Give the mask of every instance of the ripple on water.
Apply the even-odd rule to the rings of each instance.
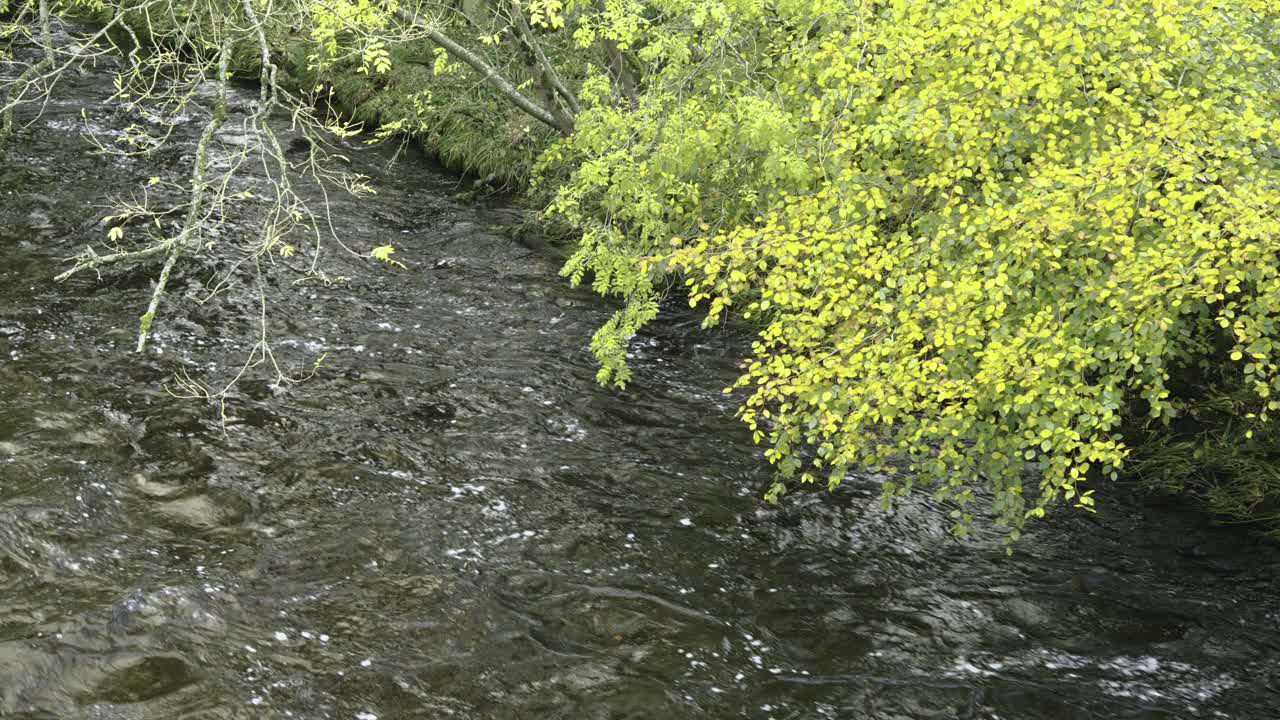
[[[393,270],[334,253],[327,268],[351,282],[296,287],[290,277],[267,277],[276,359],[287,372],[305,376],[324,357],[312,380],[290,387],[255,367],[229,397],[225,423],[216,406],[171,396],[173,373],[184,371],[219,386],[240,370],[258,333],[256,283],[238,283],[203,304],[178,301],[203,295],[221,244],[177,268],[150,355],[126,352],[155,275],[151,265],[56,286],[47,281],[62,260],[103,234],[84,209],[154,173],[177,179],[199,128],[183,126],[163,168],[105,164],[82,150],[80,105],[97,128],[119,128],[102,99],[111,87],[96,70],[66,85],[72,101],[51,107],[50,123],[33,125],[0,174],[0,395],[0,718],[452,718],[458,720],[674,718],[813,718],[1039,720],[1211,717],[1269,720],[1280,703],[1280,622],[1274,608],[1280,555],[1184,515],[1115,497],[1093,519],[1064,514],[1041,525],[1008,558],[997,534],[982,528],[965,544],[948,535],[946,516],[925,496],[876,511],[880,477],[852,478],[835,494],[795,492],[777,509],[758,501],[770,477],[724,394],[749,346],[731,330],[692,336],[697,317],[673,311],[631,347],[636,379],[624,394],[595,384],[589,337],[613,308],[559,282],[555,259],[526,252],[484,218],[511,222],[511,209],[461,206],[449,200],[457,181],[406,159],[389,173],[381,150],[348,147],[352,167],[378,178],[376,198],[334,199],[333,216],[353,247],[376,247],[392,238],[407,268]],[[254,230],[232,218],[220,238]]]
[[[87,710],[99,717],[109,717],[114,707],[136,717],[166,717],[165,713],[179,713],[208,707],[195,691],[200,676],[185,658],[171,653],[138,651],[124,649],[103,651],[54,645],[50,643],[0,642],[0,676],[6,680],[0,688],[0,715],[7,717],[42,717],[65,718],[82,717]]]

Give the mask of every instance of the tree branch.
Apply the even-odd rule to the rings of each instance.
[[[440,31],[419,20],[414,14],[402,8],[397,8],[395,14],[400,20],[420,29],[434,42],[469,66],[482,76],[482,80],[493,86],[496,90],[529,116],[565,135],[571,134],[573,130],[572,120],[567,118],[559,118],[527,97],[518,89],[498,73],[496,69],[480,56],[461,45]]]
[[[626,61],[626,57],[620,49],[616,40],[601,33],[599,39],[605,62],[605,68],[610,76],[617,91],[633,108],[638,104],[638,84],[632,71]],[[602,14],[606,11],[604,0],[595,0],[594,7],[596,11]]]
[[[615,40],[608,38],[601,38],[602,47],[606,58],[607,66],[610,75],[618,87],[621,95],[625,98],[632,107],[638,105],[638,84],[632,71],[625,59]]]
[[[206,125],[198,142],[191,179],[192,196],[179,238],[186,237],[185,241],[171,243],[167,259],[155,286],[148,308],[141,318],[136,352],[140,353],[144,350],[147,337],[172,270],[184,247],[197,232],[200,224],[205,188],[204,176],[208,165],[209,146],[214,136],[225,120],[227,113],[227,101],[226,97],[228,69],[229,42],[225,40],[219,52],[217,85],[218,89],[217,99],[212,116]]]
[[[520,40],[527,51],[531,53],[539,70],[547,83],[563,102],[569,115],[574,116],[581,112],[581,107],[576,97],[565,85],[543,51],[541,45],[537,43],[524,15],[519,2],[512,2],[512,16],[513,24],[520,36]]]
[[[73,267],[55,277],[55,282],[62,282],[83,271],[118,263],[145,259],[166,253],[175,245],[185,242],[187,235],[180,234],[172,238],[159,242],[149,247],[133,251],[126,251],[103,255],[97,255],[90,247],[86,252],[74,257],[75,263]]]
[[[3,104],[0,108],[0,142],[12,132],[14,121],[13,117],[16,107],[24,103],[27,90],[33,84],[48,79],[54,79],[78,61],[92,57],[88,51],[118,25],[124,26],[136,42],[136,35],[123,21],[124,13],[119,11],[93,35],[84,39],[78,39],[75,47],[69,53],[69,58],[57,66],[56,50],[52,38],[50,8],[47,0],[39,2],[39,19],[41,35],[40,46],[43,51],[43,58],[31,66],[13,81],[7,84],[7,91],[3,98]],[[145,10],[162,0],[146,0],[131,10]],[[132,62],[136,49],[127,56]]]
[[[28,86],[36,81],[47,69],[52,67],[55,63],[48,0],[39,0],[39,20],[43,53],[41,60],[31,65],[12,83],[10,92],[5,94],[5,105],[0,110],[0,142],[9,137],[13,133],[15,107],[22,102]]]

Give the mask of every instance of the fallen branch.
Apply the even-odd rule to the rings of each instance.
[[[139,250],[100,255],[93,251],[91,247],[84,253],[74,257],[75,263],[71,268],[55,277],[55,282],[62,282],[82,271],[94,269],[107,265],[145,259],[164,254],[170,250],[173,246],[184,242],[187,236],[180,234],[178,236],[157,243],[149,247]]]

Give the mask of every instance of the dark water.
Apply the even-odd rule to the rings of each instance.
[[[732,379],[741,338],[694,332],[692,317],[666,322],[636,344],[634,386],[622,394],[597,387],[585,344],[610,311],[605,302],[563,286],[554,260],[525,248],[500,228],[516,219],[510,208],[454,203],[455,180],[410,157],[387,170],[383,151],[353,151],[356,165],[378,175],[376,199],[336,201],[343,234],[359,248],[393,241],[408,270],[334,257],[349,284],[293,288],[278,280],[272,329],[282,363],[301,368],[328,352],[315,379],[282,393],[252,374],[231,398],[225,430],[214,407],[167,393],[175,369],[223,380],[252,344],[251,294],[236,289],[202,305],[176,302],[208,281],[207,264],[184,264],[147,356],[128,352],[156,268],[53,284],[61,260],[104,234],[96,222],[107,196],[158,173],[155,163],[107,161],[87,154],[81,110],[101,130],[117,122],[99,105],[103,75],[69,81],[44,118],[24,132],[0,165],[0,718],[910,718],[1280,718],[1280,552],[1177,511],[1116,499],[1090,518],[1063,510],[1006,557],[994,535],[959,544],[923,498],[880,514],[874,480],[851,482],[837,493],[797,494],[776,510],[757,501],[769,475],[719,389]],[[176,151],[158,170],[178,179],[185,171]]]

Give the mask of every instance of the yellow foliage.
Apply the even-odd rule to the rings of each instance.
[[[851,469],[898,470],[933,481],[938,497],[957,503],[957,531],[967,528],[975,485],[993,491],[995,516],[1017,536],[1024,520],[1062,496],[1087,509],[1094,501],[1078,484],[1115,473],[1130,452],[1117,433],[1124,413],[1137,406],[1159,420],[1179,412],[1168,386],[1170,368],[1208,360],[1213,346],[1225,344],[1260,399],[1276,390],[1280,310],[1280,149],[1280,75],[1275,43],[1279,3],[1269,0],[1190,3],[1171,0],[912,1],[906,0],[653,1],[616,4],[640,18],[647,7],[664,11],[666,23],[632,26],[628,38],[643,59],[655,47],[646,93],[635,108],[599,101],[580,115],[575,134],[547,153],[546,165],[573,168],[550,208],[584,228],[583,243],[565,273],[631,302],[595,339],[604,380],[625,381],[624,343],[650,315],[665,272],[684,276],[691,303],[705,305],[709,324],[736,308],[761,328],[738,386],[749,392],[739,412],[780,470],[775,499],[789,478],[823,476],[833,487]],[[886,499],[911,487],[908,481],[886,485]],[[1023,490],[1029,468],[1039,487]]]

